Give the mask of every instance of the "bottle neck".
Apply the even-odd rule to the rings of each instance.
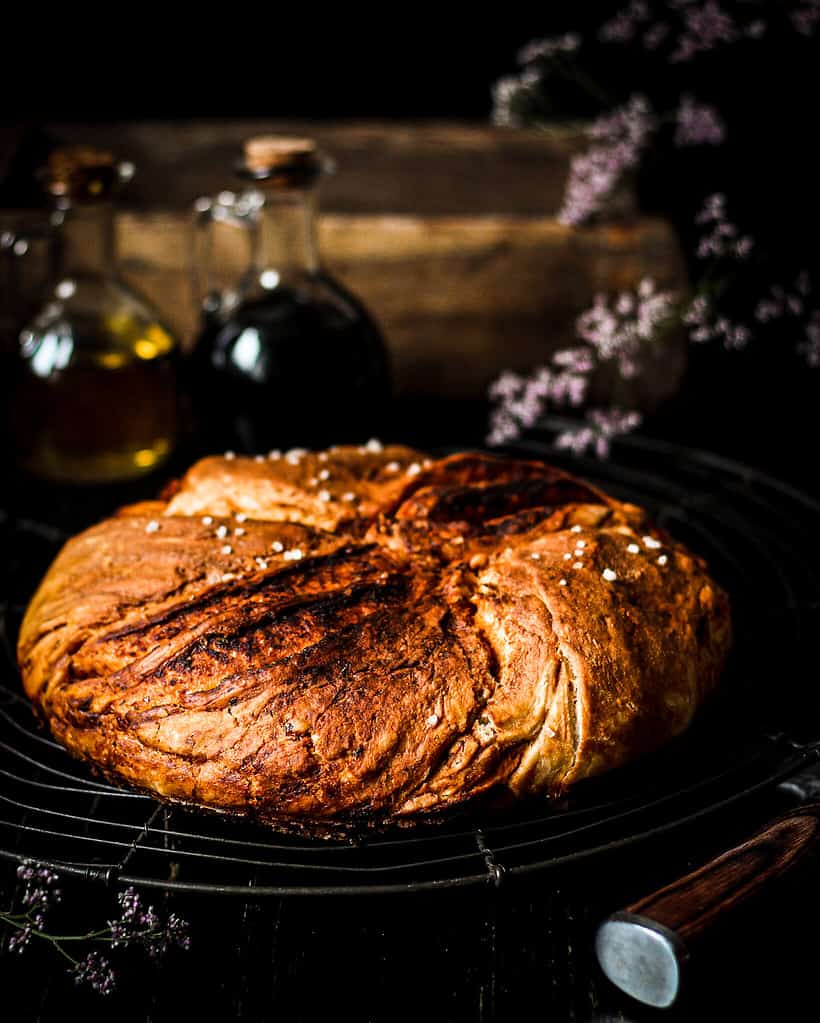
[[[259,282],[263,288],[275,287],[278,280],[303,274],[315,274],[319,268],[319,260],[315,226],[316,198],[314,191],[299,191],[275,192],[265,192],[264,201],[259,216],[254,266],[259,275]]]
[[[92,205],[78,205],[55,213],[53,223],[57,227],[54,251],[54,274],[60,277],[87,276],[112,277],[115,272],[116,253],[115,249],[113,207],[111,203],[97,203]]]

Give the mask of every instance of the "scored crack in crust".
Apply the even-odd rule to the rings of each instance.
[[[684,730],[717,681],[731,641],[728,602],[700,559],[647,522],[645,513],[545,464],[464,453],[433,461],[413,449],[369,445],[244,459],[229,455],[201,460],[158,501],[137,503],[69,540],[29,603],[17,650],[26,691],[58,740],[105,775],[169,799],[250,816],[274,826],[380,823],[429,816],[485,794],[547,795],[653,750]]]

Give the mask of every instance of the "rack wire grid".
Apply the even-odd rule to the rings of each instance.
[[[735,625],[735,649],[718,697],[683,738],[649,759],[578,786],[565,801],[531,800],[502,813],[454,817],[449,822],[327,840],[294,837],[235,819],[156,802],[152,797],[100,781],[40,729],[22,691],[14,650],[20,619],[34,588],[67,534],[56,524],[0,512],[6,562],[0,616],[3,647],[0,680],[0,856],[12,860],[34,859],[69,874],[107,883],[246,897],[404,892],[466,886],[498,886],[512,876],[582,861],[698,820],[776,783],[816,758],[811,725],[818,717],[810,694],[799,683],[800,657],[818,622],[820,571],[814,535],[820,516],[820,504],[787,485],[726,459],[643,438],[620,441],[614,462],[562,457],[536,439],[507,452],[562,464],[620,498],[645,506],[660,525],[707,558],[714,574],[731,595]]]

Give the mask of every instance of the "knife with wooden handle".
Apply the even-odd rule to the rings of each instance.
[[[604,973],[618,988],[644,1004],[660,1008],[670,1007],[679,995],[682,975],[692,947],[715,919],[747,900],[763,886],[801,862],[820,845],[820,802],[811,802],[798,807],[774,819],[750,838],[687,875],[607,918],[599,927],[595,943],[597,958]]]

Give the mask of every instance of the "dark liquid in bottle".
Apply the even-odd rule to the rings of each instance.
[[[317,447],[345,443],[359,443],[379,432],[385,412],[389,386],[386,352],[380,333],[357,301],[324,275],[303,288],[279,286],[262,298],[244,302],[226,319],[215,317],[205,324],[191,358],[191,388],[200,448],[213,452],[228,449],[249,453],[294,446]]]

